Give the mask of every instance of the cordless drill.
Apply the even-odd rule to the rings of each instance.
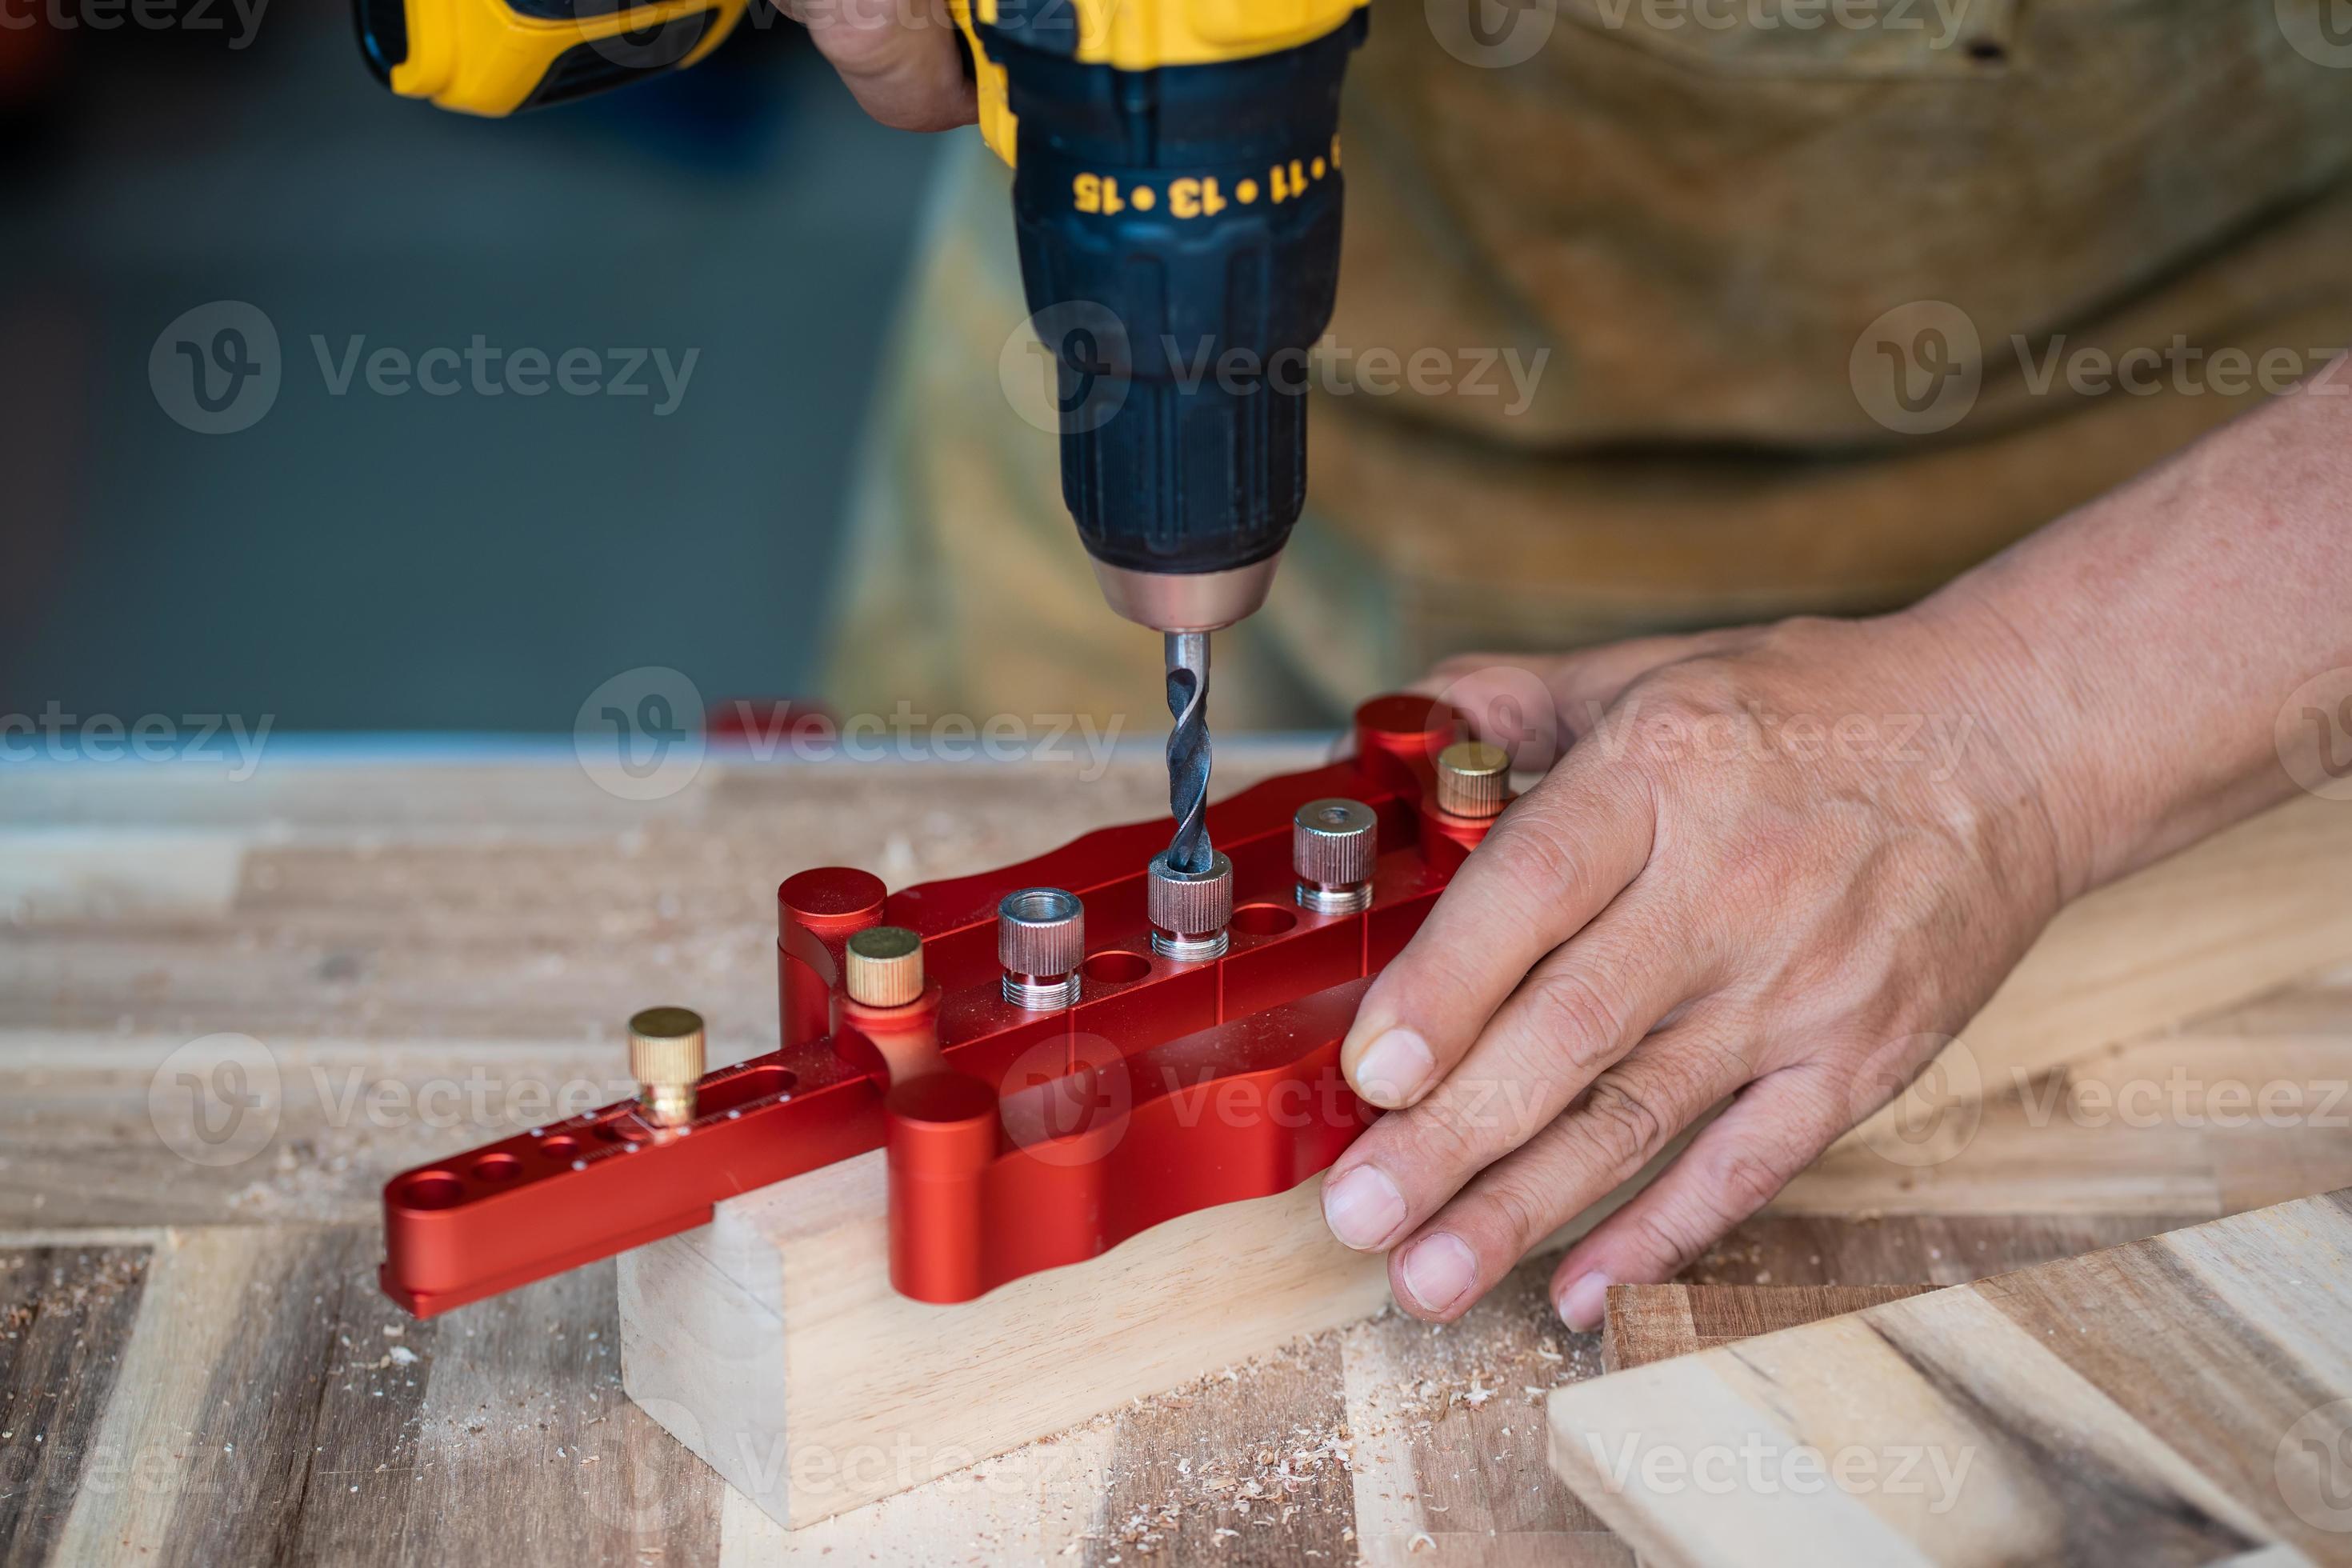
[[[1215,877],[1222,862],[1206,837],[1208,637],[1258,609],[1303,504],[1306,473],[1305,356],[1329,322],[1339,260],[1343,184],[1337,129],[1340,80],[1367,26],[1366,0],[950,0],[976,81],[982,135],[1015,170],[1013,196],[1027,304],[1055,365],[1064,493],[1111,608],[1165,637],[1174,840],[1153,871],[1177,888]],[[732,29],[752,0],[659,0],[622,11],[613,0],[355,0],[363,53],[394,91],[491,116],[561,100],[700,60]]]

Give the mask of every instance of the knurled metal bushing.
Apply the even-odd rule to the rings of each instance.
[[[1299,880],[1328,887],[1353,885],[1371,879],[1377,853],[1377,817],[1370,806],[1349,798],[1327,798],[1309,802],[1295,814],[1293,827],[1293,868]]]
[[[1040,887],[1021,889],[1007,895],[999,905],[999,958],[1003,968],[1003,994],[1014,1005],[1043,1011],[1071,1005],[1076,999],[1075,979],[1085,954],[1085,910],[1077,896],[1063,889]]]
[[[695,1088],[706,1067],[705,1021],[698,1013],[678,1006],[660,1006],[639,1011],[629,1021],[629,1056],[631,1074],[640,1085],[641,1100],[657,1122],[672,1124],[692,1119]]]
[[[1492,817],[1503,811],[1508,788],[1509,754],[1500,746],[1480,742],[1462,742],[1447,746],[1438,756],[1436,768],[1438,809],[1454,816],[1475,818]]]
[[[1154,931],[1153,946],[1165,956],[1191,962],[1222,955],[1225,950],[1233,904],[1233,868],[1229,858],[1222,852],[1214,853],[1208,871],[1190,874],[1171,868],[1164,853],[1150,861],[1147,881],[1147,915]]]
[[[1377,816],[1368,805],[1350,799],[1333,797],[1308,802],[1295,814],[1293,827],[1293,862],[1296,902],[1314,913],[1347,915],[1369,907],[1377,850]]]
[[[875,926],[856,932],[845,942],[845,986],[852,1000],[868,1007],[896,1007],[910,1004],[920,998],[925,987],[921,939],[912,931],[897,927]]]
[[[1077,896],[1063,889],[1041,887],[1020,889],[1006,896],[999,905],[999,952],[1001,963],[1011,972],[1037,976],[1064,975],[1078,968],[1085,952],[1085,913]]]

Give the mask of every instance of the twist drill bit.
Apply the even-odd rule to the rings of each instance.
[[[1177,826],[1166,859],[1171,868],[1188,875],[1206,874],[1214,858],[1204,820],[1213,751],[1205,716],[1209,678],[1209,635],[1204,632],[1171,632],[1165,634],[1167,701],[1173,721],[1167,749],[1171,811]]]

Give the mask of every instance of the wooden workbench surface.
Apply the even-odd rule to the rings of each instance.
[[[244,781],[189,765],[13,769],[0,783],[0,1554],[10,1560],[249,1562],[282,1556],[478,1562],[503,1549],[552,1560],[907,1562],[1631,1562],[1548,1470],[1539,1394],[1601,1370],[1597,1337],[1567,1335],[1545,1309],[1539,1262],[1455,1327],[1438,1332],[1393,1314],[1303,1343],[896,1499],[789,1536],[744,1503],[621,1396],[613,1266],[597,1265],[420,1325],[375,1291],[377,1188],[394,1170],[628,1091],[618,1026],[638,1005],[677,1000],[705,1012],[720,1061],[772,1043],[774,883],[805,865],[861,863],[898,885],[1032,855],[1082,829],[1157,810],[1165,777],[1149,750],[1087,765],[708,765],[688,790],[647,805],[602,794],[568,755],[307,756],[280,746]],[[1927,1168],[1843,1147],[1691,1273],[1732,1284],[1948,1284],[2352,1182],[2352,962],[2000,1092],[1952,1156]],[[231,1097],[265,1085],[183,1080],[173,1053],[220,1032],[253,1037],[252,1071],[278,1079],[268,1127],[200,1115],[198,1089]],[[1315,761],[1303,748],[1224,746],[1220,787]]]

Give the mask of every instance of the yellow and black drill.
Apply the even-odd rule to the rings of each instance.
[[[1367,27],[1366,0],[950,0],[975,70],[982,135],[1015,170],[1013,194],[1028,306],[1056,365],[1064,493],[1112,608],[1165,636],[1172,728],[1169,753],[1176,837],[1164,861],[1176,877],[1209,877],[1217,860],[1206,835],[1208,635],[1256,611],[1305,500],[1306,355],[1329,323],[1339,269],[1342,204],[1338,116],[1341,78]],[[714,48],[756,0],[665,0],[623,8],[619,0],[355,0],[363,52],[393,90],[466,112],[501,116],[695,63]]]

